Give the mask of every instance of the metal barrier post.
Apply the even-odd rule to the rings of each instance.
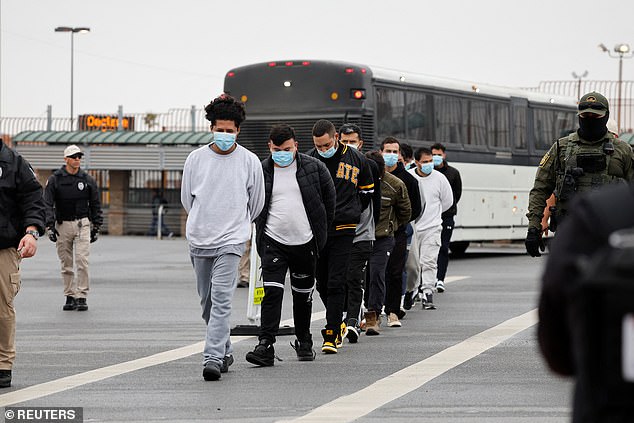
[[[164,205],[162,204],[158,207],[157,224],[157,239],[160,240],[162,239],[162,224]]]

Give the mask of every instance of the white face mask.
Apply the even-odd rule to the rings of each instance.
[[[347,145],[352,148],[356,150],[360,149],[359,148],[358,144],[356,144],[348,143]]]

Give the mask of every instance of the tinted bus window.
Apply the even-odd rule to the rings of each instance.
[[[523,106],[515,106],[513,114],[514,136],[514,146],[516,149],[525,150],[527,149],[527,141],[526,137],[527,131],[527,108]]]
[[[466,100],[454,96],[442,95],[434,95],[434,105],[436,125],[436,139],[442,143],[450,143],[457,144],[467,137],[465,136],[466,130],[465,125],[466,119],[463,119],[463,110]]]
[[[577,116],[575,112],[555,111],[556,115],[555,138],[560,138],[568,135],[572,132],[575,132],[577,127]]]
[[[487,117],[487,104],[483,101],[473,100],[468,103],[469,107],[468,130],[467,144],[471,146],[485,147],[487,144],[487,129],[486,125]]]
[[[550,148],[555,139],[554,128],[554,122],[555,114],[553,110],[539,109],[533,109],[533,124],[535,144],[535,148],[539,150],[546,150]]]
[[[418,92],[407,92],[407,139],[424,140],[433,140],[433,124],[432,103],[433,99],[431,95]]]
[[[377,128],[379,139],[382,139],[388,136],[393,136],[399,138],[405,138],[405,133],[404,110],[405,105],[404,92],[398,90],[386,88],[377,88],[377,97],[376,101],[377,113]]]
[[[495,103],[490,103],[487,105],[488,111],[488,122],[489,144],[492,147],[496,149],[509,149],[510,145],[509,136],[509,112],[507,104]]]

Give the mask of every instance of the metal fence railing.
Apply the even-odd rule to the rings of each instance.
[[[620,97],[621,122],[620,123],[621,132],[634,132],[634,81],[630,80],[622,81],[621,90],[621,95],[619,96],[619,82],[612,80],[564,80],[560,81],[543,81],[536,87],[525,88],[534,91],[546,92],[578,98],[579,94],[582,95],[591,91],[596,91],[604,95],[610,103],[610,117],[617,122],[619,107],[619,97]]]
[[[134,117],[134,127],[129,129],[136,131],[209,131],[209,123],[205,118],[204,109],[191,107],[191,109],[170,109],[165,113],[128,113],[124,110],[122,114],[124,118]],[[78,129],[78,120],[77,116],[72,123],[69,117],[62,118],[48,116],[50,117],[0,117],[0,134],[12,136],[24,131],[73,131]],[[107,113],[100,113],[99,116],[109,116],[114,118],[118,117],[118,111]]]

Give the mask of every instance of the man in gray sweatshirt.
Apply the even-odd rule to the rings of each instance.
[[[261,164],[256,155],[235,142],[241,124],[245,118],[244,104],[224,94],[205,107],[206,117],[211,123],[212,138],[211,143],[195,150],[188,157],[184,166],[181,190],[181,201],[188,214],[186,226],[186,236],[189,242],[190,256],[196,276],[198,293],[201,300],[202,316],[207,325],[207,329],[203,357],[203,376],[205,380],[218,380],[233,362],[233,350],[230,340],[230,318],[233,294],[235,289],[240,258],[244,251],[246,241],[250,238],[251,224],[260,213],[264,203],[264,179]]]

